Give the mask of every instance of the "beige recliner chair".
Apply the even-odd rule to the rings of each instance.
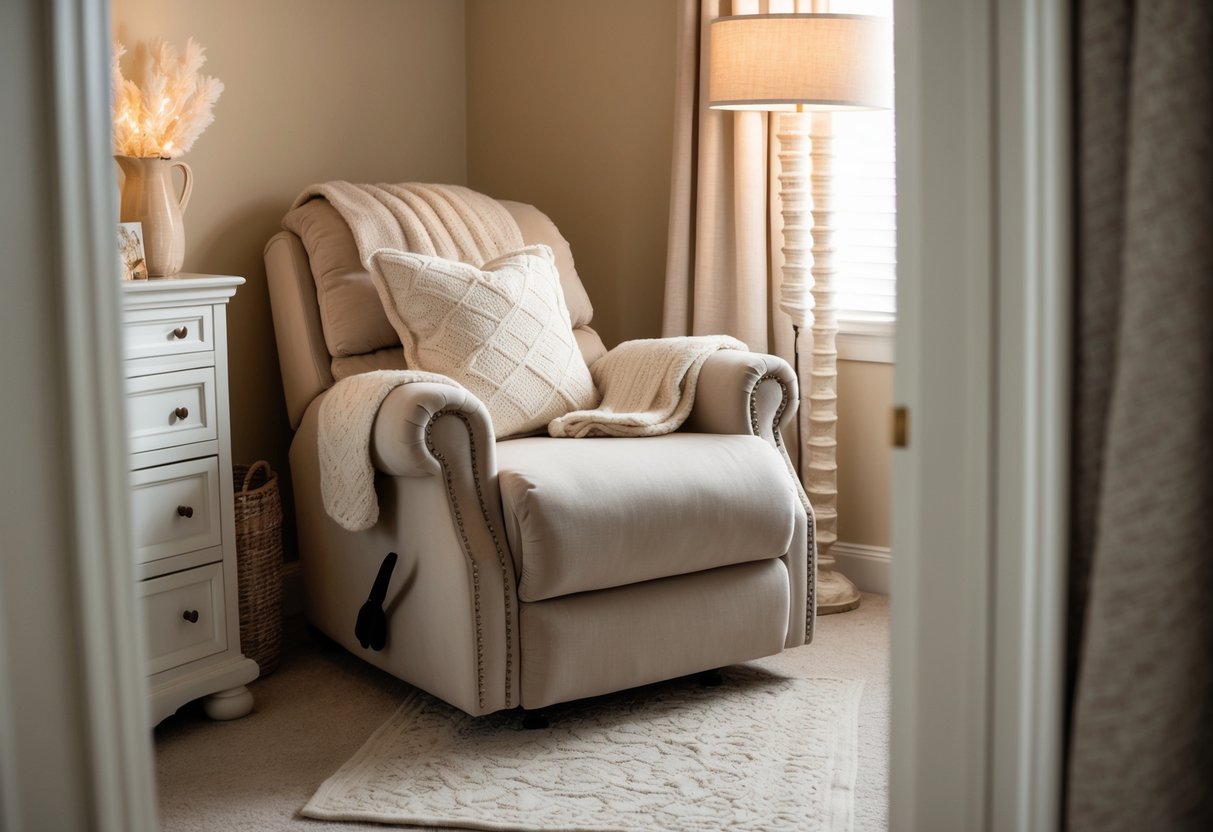
[[[307,618],[314,626],[363,659],[475,716],[518,706],[531,709],[751,660],[805,643],[813,635],[814,553],[812,518],[782,445],[780,430],[796,417],[796,381],[787,363],[771,355],[717,351],[701,369],[693,414],[680,432],[651,438],[556,439],[540,436],[496,442],[487,408],[463,388],[417,383],[397,387],[383,403],[374,424],[371,450],[381,511],[377,525],[365,532],[347,532],[325,514],[319,487],[317,428],[319,404],[335,380],[363,370],[404,367],[404,356],[344,221],[327,201],[318,198],[290,212],[264,252],[286,402],[294,434],[290,455]],[[552,246],[580,347],[589,364],[606,352],[589,322],[593,311],[576,274],[568,244],[548,218],[532,206],[503,201],[528,242]],[[387,552],[400,554],[386,597],[388,638],[382,650],[363,649],[354,634],[356,620]]]

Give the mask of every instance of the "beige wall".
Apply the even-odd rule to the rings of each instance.
[[[595,307],[594,323],[608,347],[625,339],[660,336],[673,121],[675,3],[671,0],[469,0],[467,7],[468,101],[468,184],[494,196],[533,203],[549,214],[571,243],[579,273]]]
[[[113,0],[113,21],[118,38],[130,49],[159,34],[178,47],[191,35],[208,50],[207,71],[227,86],[215,109],[215,120],[184,159],[193,169],[196,184],[186,216],[186,270],[244,275],[248,282],[233,299],[229,312],[231,399],[234,461],[245,462],[266,457],[276,470],[285,472],[290,433],[283,400],[261,250],[299,190],[311,183],[324,180],[465,182],[466,174],[464,7],[462,0],[205,0]],[[129,54],[123,65],[129,77],[135,66]]]
[[[839,414],[838,433],[839,541],[883,548],[890,545],[890,512],[891,418],[893,379],[893,365],[842,360],[839,364],[838,402]]]

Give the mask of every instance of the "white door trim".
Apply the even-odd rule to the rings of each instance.
[[[899,252],[896,402],[910,408],[910,445],[894,454],[892,656],[891,827],[896,830],[1022,830],[1056,828],[1060,777],[1060,659],[1066,496],[1068,277],[1067,49],[1065,11],[1042,0],[904,0],[896,11]]]
[[[61,347],[65,404],[63,427],[71,491],[72,545],[68,557],[75,584],[75,598],[58,599],[77,626],[82,700],[88,735],[80,740],[91,783],[88,816],[95,829],[111,832],[138,832],[156,829],[151,740],[148,730],[146,684],[142,670],[143,638],[137,619],[134,567],[129,545],[128,496],[119,303],[115,179],[109,145],[109,3],[90,0],[53,0],[49,14],[49,59],[53,86],[52,123],[54,175],[46,177],[56,190],[57,222],[53,234],[59,258],[45,276],[58,278],[62,328],[55,336]]]
[[[997,330],[998,334],[997,445],[995,473],[994,581],[989,829],[1020,832],[1058,828],[1061,803],[1067,550],[1072,258],[1071,253],[1070,67],[1069,8],[1046,0],[1019,0],[996,5],[998,186]]]
[[[892,516],[892,594],[890,822],[894,830],[983,830],[986,808],[989,681],[988,669],[990,576],[992,415],[993,169],[991,34],[991,0],[909,0],[897,6],[895,17],[898,204],[898,309],[894,401],[909,408],[909,447],[894,453]]]

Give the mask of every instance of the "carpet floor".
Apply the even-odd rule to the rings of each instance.
[[[396,709],[406,685],[338,648],[313,640],[298,625],[289,629],[279,670],[251,686],[257,702],[252,715],[226,724],[208,721],[194,702],[160,724],[154,733],[162,829],[235,832],[374,831],[375,824],[319,822],[297,814],[323,780],[333,774]],[[753,663],[779,673],[804,677],[834,676],[865,681],[859,715],[859,766],[855,803],[855,830],[869,832],[887,829],[888,721],[888,601],[885,596],[866,594],[856,611],[819,618],[814,644]]]

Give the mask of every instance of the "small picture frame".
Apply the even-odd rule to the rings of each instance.
[[[125,222],[118,225],[118,239],[123,281],[148,279],[149,276],[146,263],[141,222]]]

